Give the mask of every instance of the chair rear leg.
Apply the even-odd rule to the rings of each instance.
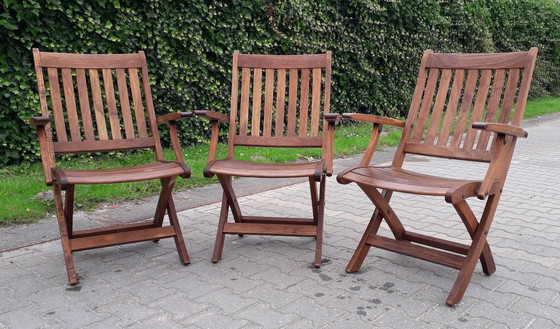
[[[73,214],[74,196],[75,186],[73,185],[68,185],[65,190],[65,200],[64,204],[67,205],[71,205],[70,207],[66,206],[65,209],[65,219],[67,230],[67,231],[69,238],[72,238],[73,234]]]
[[[373,214],[363,235],[353,255],[347,265],[345,269],[346,273],[352,273],[358,271],[361,267],[371,247],[367,242],[371,237],[376,235],[380,227],[383,217],[376,208]],[[383,197],[389,202],[392,195],[392,191],[388,191],[384,190],[382,193]]]
[[[222,199],[222,202],[219,220],[215,244],[212,258],[211,262],[216,263],[222,258],[223,247],[224,245],[225,235],[223,232],[225,223],[227,222],[228,212],[229,207],[227,198],[224,192]]]
[[[316,245],[315,259],[314,263],[314,267],[319,268],[322,262],[323,231],[324,225],[324,214],[326,182],[326,177],[324,174],[320,183],[319,197],[317,201],[316,193],[313,193],[314,189],[316,192],[316,182],[310,182],[313,187],[311,188],[312,192],[312,200],[314,201],[313,211],[314,215],[314,220],[317,226]]]
[[[174,238],[176,246],[179,256],[181,262],[185,265],[190,264],[190,260],[180,226],[174,203],[171,195],[167,205],[167,211],[169,218],[170,223],[174,228],[175,234]]]
[[[447,299],[446,304],[450,306],[453,306],[459,302],[462,298],[470,281],[479,258],[480,258],[483,250],[485,248],[487,235],[495,213],[499,199],[499,192],[498,194],[489,196],[479,224],[476,229],[471,246],[462,267]]]
[[[346,273],[352,273],[358,271],[361,267],[371,247],[367,242],[371,236],[376,235],[381,223],[382,218],[377,209],[372,216],[364,233],[357,247],[347,265],[345,269]]]
[[[71,209],[73,209],[73,202],[64,204],[62,200],[61,189],[59,185],[55,183],[53,186],[55,209],[56,207],[57,218],[60,234],[60,235],[67,272],[68,280],[69,285],[75,285],[78,283],[77,276],[75,269],[71,247],[69,239],[71,234],[68,230],[72,228],[72,217],[68,218],[66,217],[67,213],[71,215]],[[65,198],[68,202],[73,200],[73,195]],[[69,190],[69,194],[73,194],[73,185]]]

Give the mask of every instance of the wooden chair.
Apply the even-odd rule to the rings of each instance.
[[[329,114],[330,94],[331,53],[312,55],[257,55],[241,54],[235,50],[233,57],[231,108],[230,115],[209,111],[195,111],[196,115],[210,119],[212,124],[212,135],[209,162],[203,172],[206,177],[217,175],[224,192],[212,262],[221,260],[225,234],[253,235],[307,236],[316,238],[316,251],[314,265],[318,268],[321,263],[325,193],[325,176],[332,176],[332,161],[334,130],[339,114]],[[246,177],[273,178],[308,177],[310,183],[312,218],[301,218],[250,216],[242,214],[231,182],[234,176]],[[238,147],[322,148],[322,160],[297,163],[267,163],[236,160],[234,150]],[[216,160],[216,151],[218,140],[218,123],[229,122],[227,159]],[[228,224],[228,208],[232,211],[234,222]],[[317,182],[320,186],[317,191]]]
[[[190,170],[184,162],[180,148],[175,124],[177,120],[192,116],[192,113],[173,113],[156,118],[152,100],[146,61],[144,53],[103,55],[50,53],[33,49],[41,110],[41,116],[31,118],[30,123],[37,128],[42,161],[46,184],[53,187],[54,199],[69,282],[72,286],[78,283],[72,252],[129,243],[173,237],[182,263],[186,265],[190,262],[181,231],[171,193],[178,175],[188,179]],[[160,178],[162,188],[153,221],[81,230],[73,230],[73,210],[75,185],[88,184],[103,184],[142,181]],[[57,167],[55,156],[59,154],[118,151],[133,149],[152,149],[155,155],[155,162],[125,168],[72,170]],[[158,130],[158,124],[168,123],[176,161],[164,161]],[[171,225],[162,225],[166,211]],[[61,191],[65,191],[64,202]]]
[[[527,52],[484,54],[454,54],[434,53],[429,50],[424,53],[412,101],[406,122],[366,114],[344,114],[343,117],[374,123],[370,143],[359,166],[339,173],[337,177],[338,182],[344,184],[355,182],[373,203],[376,209],[354,254],[346,268],[347,273],[359,270],[371,246],[377,247],[458,269],[459,273],[446,302],[452,306],[461,301],[479,258],[485,274],[490,275],[495,271],[495,264],[486,238],[501,195],[517,138],[527,137],[527,133],[520,127],[535,63],[537,48],[532,48]],[[389,204],[393,191],[424,195],[441,196],[454,207],[472,239],[470,246],[406,230]],[[450,178],[423,174],[403,169],[406,154],[489,163],[483,180],[464,180],[451,177],[455,168],[451,168]],[[387,167],[369,166],[383,124],[403,128],[402,137],[391,165]],[[482,200],[487,200],[479,222],[465,200],[475,196]],[[382,219],[388,224],[394,239],[377,235]]]

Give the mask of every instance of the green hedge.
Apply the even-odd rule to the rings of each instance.
[[[238,0],[218,1],[168,0],[148,1],[126,0],[4,0],[0,17],[0,141],[0,165],[37,160],[38,156],[35,133],[27,123],[28,118],[39,111],[31,49],[35,46],[44,51],[91,53],[112,53],[146,51],[157,113],[203,109],[227,111],[229,104],[229,89],[231,54],[236,48],[242,52],[278,54],[291,54],[333,51],[333,76],[332,109],[337,112],[357,111],[394,116],[406,114],[420,58],[424,49],[430,48],[436,51],[461,52],[514,51],[539,46],[540,52],[531,96],[560,95],[560,26],[560,4],[554,0],[460,0],[456,1],[414,0],[389,1],[373,0]],[[182,125],[181,136],[184,143],[194,143],[208,138],[206,122],[187,119]]]

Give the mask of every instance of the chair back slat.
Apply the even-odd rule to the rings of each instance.
[[[240,135],[247,135],[248,123],[249,100],[250,80],[250,68],[242,68],[242,81],[241,102],[240,106],[241,112],[239,117]]]
[[[480,77],[479,84],[477,90],[476,100],[473,108],[470,122],[481,122],[483,113],[485,107],[488,94],[491,76],[492,72],[489,70],[484,70],[480,73]],[[475,129],[469,129],[466,134],[463,146],[465,148],[473,148],[474,143],[477,136],[479,132]]]
[[[75,98],[74,87],[71,70],[69,69],[62,69],[62,75],[64,95],[65,105],[67,110],[67,114],[68,126],[70,131],[71,141],[77,141],[81,140],[81,136],[78,127],[79,127],[77,111]]]
[[[518,82],[520,72],[516,69],[509,71],[508,80],[502,105],[502,109],[501,109],[498,121],[501,122],[508,122],[511,116],[512,108],[514,104],[518,88]]]
[[[442,146],[446,145],[451,132],[452,127],[458,107],[461,90],[463,86],[463,81],[465,74],[465,70],[459,69],[454,73],[454,77],[453,84],[451,88],[451,93],[449,97],[448,103],[443,121],[438,137],[437,141],[437,145]],[[439,125],[438,121],[433,123],[436,125]],[[439,92],[443,94],[443,90]]]
[[[444,92],[448,90],[452,75],[452,71],[446,69],[441,71],[441,81],[439,87],[439,89],[432,114],[432,119],[428,128],[425,139],[426,143],[433,143],[437,133],[439,126],[438,124],[441,120],[446,99],[445,100],[446,93]]]
[[[511,118],[511,124],[518,126],[520,126],[523,119],[523,115],[527,100],[531,82],[532,78],[532,72],[535,67],[527,65],[523,71],[523,75],[520,82],[518,96],[517,94],[516,110]],[[517,110],[517,108],[521,108],[521,111]],[[536,49],[535,51],[535,58],[536,56]]]
[[[264,125],[263,136],[270,137],[272,133],[273,108],[274,83],[274,69],[267,69],[266,72],[265,98],[264,115]]]
[[[537,50],[533,49],[527,52],[495,54],[438,54],[428,51],[424,54],[409,114],[401,142],[394,164],[401,165],[406,153],[422,154],[423,155],[485,162],[490,161],[494,134],[472,128],[472,123],[482,121],[504,123],[519,125],[522,118]]]
[[[401,141],[395,153],[393,163],[398,166],[402,165],[405,158],[404,146],[404,142],[410,139],[412,135],[412,129],[414,122],[417,118],[424,91],[424,87],[426,82],[427,76],[427,71],[425,70],[425,66],[426,58],[432,53],[431,50],[427,50],[424,54],[422,60],[421,65],[418,76],[411,103],[409,109],[408,116],[407,120],[405,124],[405,128],[402,133]]]
[[[436,87],[439,74],[438,70],[432,69],[429,71],[428,78],[426,86],[424,93],[424,100],[422,103],[419,114],[417,119],[417,123],[413,132],[412,139],[414,142],[418,142],[422,139],[423,133],[423,128],[428,118],[429,112],[429,108],[431,105],[431,103],[425,100],[431,100],[434,94]]]
[[[316,142],[321,139],[323,124],[323,113],[328,113],[330,104],[328,84],[330,84],[330,60],[326,54],[318,55],[252,55],[235,52],[232,74],[232,96],[228,156],[233,157],[235,145],[273,147],[323,147]],[[313,142],[300,141],[296,138],[313,138]]]
[[[258,69],[254,71],[253,88],[252,118],[251,127],[251,135],[256,135],[257,137],[260,133],[261,125],[261,119],[262,85],[262,76],[263,70]]]
[[[56,69],[50,68],[48,70],[48,80],[52,99],[53,117],[55,123],[55,127],[57,131],[57,136],[58,140],[63,141],[68,141],[67,135],[64,115],[62,107],[62,101],[59,82],[58,72]]]
[[[142,93],[139,80],[138,69],[136,68],[130,68],[129,73],[130,85],[132,97],[137,129],[138,131],[139,137],[148,137],[148,134],[146,124],[145,109],[143,103],[142,97]]]
[[[102,97],[102,93],[100,81],[99,76],[99,71],[94,69],[90,69],[89,74],[91,81],[91,91],[93,99],[97,132],[100,140],[109,140],[108,132],[106,124],[104,107]]]
[[[150,81],[148,74],[147,64],[145,55],[143,51],[139,51],[138,55],[141,59],[140,64],[141,71],[139,73],[141,77],[142,81],[142,90],[144,98],[145,104],[145,109],[146,109],[144,119],[143,121],[147,124],[149,123],[150,135],[151,138],[154,139],[155,145],[154,149],[157,160],[163,160],[163,150],[161,145],[156,117],[155,109],[153,103]]]
[[[134,138],[135,133],[134,131],[132,115],[130,105],[130,100],[128,91],[126,74],[124,69],[116,69],[117,82],[119,98],[122,114],[122,118],[124,125],[125,131],[125,135],[127,139]]]
[[[94,152],[143,148],[154,148],[157,159],[163,159],[152,101],[144,54],[90,55],[51,53],[34,51],[42,115],[51,117],[54,124],[53,132],[48,132],[51,144],[50,149],[55,153]]]
[[[311,125],[310,136],[314,137],[318,136],[319,132],[319,127],[321,116],[320,118],[321,98],[321,68],[314,68],[313,71],[312,92],[311,117]]]
[[[478,70],[470,69],[467,72],[467,76],[466,80],[465,87],[462,91],[461,100],[461,104],[459,110],[458,116],[453,125],[455,125],[450,144],[448,144],[452,147],[459,147],[462,140],[465,129],[467,129],[467,125],[469,122],[474,96],[476,90],[478,77]]]
[[[84,69],[76,69],[76,80],[78,91],[78,95],[80,108],[80,112],[84,129],[84,134],[85,140],[90,141],[96,140],[95,139],[92,116],[88,91],[87,87],[86,74]]]
[[[505,80],[505,75],[506,71],[504,69],[500,69],[495,71],[491,93],[488,100],[488,104],[486,108],[486,112],[485,116],[484,121],[489,122],[494,122],[502,99],[503,89],[504,84]],[[486,131],[482,131],[479,136],[477,145],[476,149],[483,150],[487,149],[490,133]]]
[[[285,107],[286,83],[286,69],[279,69],[277,72],[277,76],[276,99],[276,112],[275,129],[275,133],[283,132],[284,128]]]
[[[115,91],[113,81],[113,75],[111,69],[102,69],[103,82],[105,87],[105,95],[107,104],[107,108],[109,119],[111,135],[112,139],[122,139],[120,123],[115,96]]]
[[[310,69],[302,69],[301,72],[300,93],[300,97],[299,130],[298,136],[302,137],[306,136],[308,127],[309,105],[309,97]]]
[[[296,136],[297,115],[298,89],[298,69],[290,69],[289,78],[290,78],[289,83],[288,109],[287,135],[288,137],[292,137]]]

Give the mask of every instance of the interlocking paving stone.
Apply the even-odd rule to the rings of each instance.
[[[324,263],[320,269],[313,268],[315,241],[311,238],[226,235],[222,261],[216,264],[210,263],[220,208],[221,189],[215,185],[176,194],[176,203],[192,202],[178,207],[181,226],[192,263],[187,266],[181,265],[172,239],[77,252],[74,256],[80,283],[73,287],[68,286],[60,243],[56,238],[58,230],[52,218],[38,223],[0,229],[0,328],[284,328],[528,328],[552,328],[560,326],[560,187],[560,128],[560,115],[528,126],[529,138],[518,142],[503,195],[488,238],[497,266],[497,272],[487,277],[478,264],[463,300],[453,308],[445,306],[444,302],[457,274],[455,270],[375,248],[371,249],[361,269],[354,273],[346,273],[344,269],[360,239],[373,210],[372,204],[356,185],[338,185],[334,176],[328,179],[323,252]],[[395,194],[391,205],[410,228],[468,243],[468,236],[453,208],[438,198]],[[299,217],[310,211],[307,181],[296,180],[274,188],[260,187],[238,198],[243,210],[250,214],[294,215]],[[455,163],[442,159],[410,162],[409,169],[440,173],[455,167]],[[77,221],[86,226],[98,220],[97,215],[110,216],[112,209],[105,209],[99,213],[77,213]],[[357,163],[360,158],[337,160],[335,168],[339,170]],[[474,199],[469,202],[478,214],[482,208],[482,203]],[[383,224],[379,234],[390,235],[390,230]],[[233,182],[238,186],[251,182],[240,179]],[[125,215],[140,204],[122,210]],[[475,170],[471,169],[460,174],[467,176]]]

